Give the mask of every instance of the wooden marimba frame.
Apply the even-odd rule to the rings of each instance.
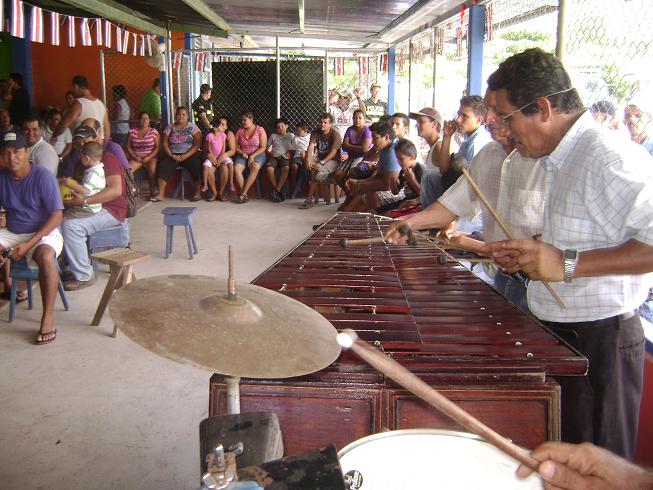
[[[391,221],[365,213],[338,213],[299,245],[254,280],[253,284],[281,292],[319,311],[339,330],[349,328],[390,356],[493,429],[522,446],[532,448],[546,440],[560,439],[560,389],[554,376],[585,375],[588,362],[532,318],[524,314],[459,263],[438,263],[441,251],[422,237],[415,246],[377,243],[341,248],[340,240],[379,237]],[[286,454],[294,454],[335,443],[339,449],[357,439],[385,429],[432,428],[462,430],[458,425],[429,407],[346,351],[333,365],[311,375],[281,380],[242,379],[240,391],[242,412],[273,410],[278,416],[282,429]],[[215,374],[210,383],[210,416],[227,414],[226,378]]]

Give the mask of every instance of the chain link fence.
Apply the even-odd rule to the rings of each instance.
[[[435,106],[443,115],[445,120],[454,117],[457,112],[460,98],[466,90],[467,82],[468,34],[469,13],[466,9],[464,14],[452,17],[436,26],[435,32],[436,68],[435,93],[434,98]]]
[[[606,126],[628,134],[636,141],[643,143],[652,139],[646,133],[653,135],[653,123],[650,118],[653,113],[653,72],[650,67],[653,56],[653,13],[650,0],[632,0],[626,1],[604,0],[568,0],[567,7],[566,41],[564,47],[564,63],[586,107],[592,108],[598,121]]]

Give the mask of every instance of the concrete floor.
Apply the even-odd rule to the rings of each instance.
[[[90,322],[109,275],[103,268],[96,284],[84,290],[68,293],[71,310],[65,313],[59,298],[56,305],[57,340],[48,346],[34,346],[41,309],[39,296],[32,311],[20,304],[13,323],[6,323],[7,310],[0,314],[0,489],[193,489],[199,486],[199,447],[198,424],[208,414],[208,384],[211,373],[173,362],[150,353],[119,333],[115,340],[110,337],[113,324],[108,310],[99,327],[91,327]],[[311,226],[327,219],[336,212],[336,206],[322,204],[309,210],[297,210],[300,199],[277,204],[253,198],[247,205],[200,202],[193,222],[200,252],[192,261],[188,259],[185,239],[181,230],[176,230],[173,255],[164,260],[165,232],[160,211],[165,206],[191,206],[176,199],[150,205],[129,221],[133,249],[151,254],[151,259],[134,265],[138,277],[177,273],[227,276],[227,245],[232,244],[236,253],[236,277],[239,282],[249,282],[312,232]]]

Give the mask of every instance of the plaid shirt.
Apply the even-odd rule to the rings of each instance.
[[[618,246],[633,239],[653,247],[653,160],[642,147],[619,138],[598,126],[588,111],[577,120],[550,155],[541,159],[546,167],[546,200],[542,240],[562,250],[569,249],[584,251]],[[653,274],[636,275],[608,275],[600,277],[586,277],[575,279],[570,284],[559,282],[551,284],[566,304],[566,309],[559,308],[540,281],[531,281],[528,286],[528,304],[532,312],[540,319],[557,322],[594,321],[634,310],[644,302],[653,280]]]
[[[471,175],[490,203],[515,235],[516,238],[530,238],[534,235],[542,233],[545,170],[537,161],[524,157],[515,150],[508,156],[498,142],[491,142],[482,148],[471,164]],[[483,210],[483,238],[488,242],[508,239],[496,223],[491,214],[482,204],[466,178],[462,177],[440,197],[439,202],[456,215],[464,217],[472,221]]]

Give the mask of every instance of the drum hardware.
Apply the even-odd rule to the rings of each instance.
[[[470,185],[479,198],[487,208],[499,226],[509,239],[514,240],[515,237],[511,230],[498,214],[495,210],[464,166],[459,169],[467,179]],[[561,309],[565,309],[566,305],[563,301],[547,281],[541,281],[544,286]]]
[[[116,292],[111,300],[110,309],[113,320],[126,336],[152,352],[172,360],[210,370],[228,376],[229,414],[239,413],[239,381],[241,377],[254,378],[283,378],[299,376],[319,371],[336,360],[341,350],[335,339],[337,332],[333,325],[318,312],[292,298],[262,287],[246,284],[235,284],[232,250],[229,246],[229,274],[227,282],[208,276],[176,275],[155,276],[134,281]]]
[[[225,452],[223,445],[219,444],[215,447],[213,452],[207,455],[207,464],[208,470],[202,477],[202,482],[205,487],[209,489],[228,489],[236,477],[236,457],[243,453],[243,445],[240,443],[228,449],[231,451]]]
[[[370,365],[408,390],[430,405],[451,418],[473,433],[477,435],[526,466],[536,471],[540,462],[530,456],[526,451],[500,435],[421,380],[415,375],[395,361],[382,354],[359,338],[353,330],[346,329],[337,335],[337,342],[344,348],[349,348]]]

